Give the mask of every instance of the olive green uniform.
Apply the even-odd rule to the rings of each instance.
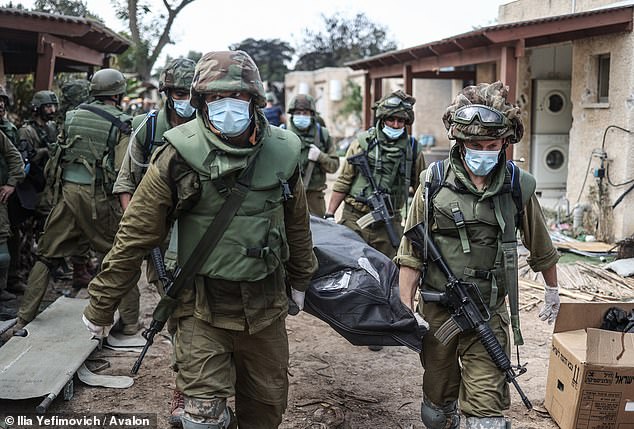
[[[16,126],[10,121],[4,117],[0,117],[0,129],[9,139],[14,145],[17,145],[18,139],[18,130]]]
[[[339,167],[339,159],[336,153],[336,148],[332,141],[327,129],[321,125],[317,126],[314,119],[310,126],[304,130],[297,129],[291,120],[288,129],[296,134],[300,139],[302,143],[301,156],[301,170],[303,174],[311,162],[315,162],[309,183],[304,184],[306,191],[306,196],[308,203],[309,212],[314,215],[320,217],[324,216],[326,209],[325,201],[326,177],[327,173],[335,173]],[[311,161],[308,158],[308,153],[312,143],[320,149],[321,153],[317,161]]]
[[[68,112],[64,128],[48,168],[53,170],[55,204],[45,223],[43,235],[39,239],[37,249],[37,260],[28,278],[28,285],[18,315],[22,320],[28,322],[34,318],[48,285],[51,269],[65,257],[86,254],[91,248],[100,253],[104,254],[110,251],[122,212],[118,198],[112,195],[109,189],[127,148],[129,136],[119,131],[108,121],[91,112],[79,109]],[[89,103],[117,117],[123,122],[130,119],[117,108],[98,101]],[[138,323],[138,304],[136,314],[120,313],[124,324]],[[126,299],[138,303],[138,290],[134,289]],[[96,153],[92,157],[98,157],[98,166],[86,160],[92,153],[102,151],[104,153]],[[101,139],[111,141],[112,150],[107,149],[108,143],[102,142],[98,149],[94,142]],[[88,135],[81,138],[83,132]]]
[[[431,235],[454,273],[465,280],[477,284],[485,302],[489,305],[492,316],[489,323],[495,335],[508,355],[510,350],[509,329],[510,318],[505,305],[507,279],[503,275],[504,267],[494,269],[501,239],[500,213],[495,207],[504,191],[506,169],[504,160],[500,161],[486,188],[480,191],[472,183],[461,161],[459,146],[455,145],[451,150],[449,169],[445,181],[452,186],[443,186],[432,200],[433,212],[430,227]],[[439,304],[423,302],[417,309],[430,324],[430,330],[423,340],[422,364],[425,370],[423,378],[423,392],[434,404],[443,405],[459,399],[462,412],[468,416],[480,417],[501,416],[510,405],[509,390],[503,374],[499,371],[478,339],[475,331],[457,334],[445,348],[433,335],[449,317],[447,309]],[[534,193],[522,196],[526,204],[520,226],[523,242],[530,252],[528,263],[534,271],[543,271],[557,263],[558,253],[552,244],[538,200]],[[395,259],[396,264],[420,270],[424,266],[419,253],[413,249],[409,240],[403,239]],[[427,219],[423,186],[419,186],[415,194],[413,206],[405,225],[406,230]],[[428,290],[443,291],[446,281],[438,268],[430,261],[422,288]],[[457,207],[462,211],[468,242],[469,252],[465,254],[460,229],[454,220],[452,209]],[[521,183],[535,181],[528,173],[521,171]],[[515,209],[513,203],[505,207]],[[491,297],[496,286],[497,294]],[[493,287],[493,276],[497,281]],[[485,272],[492,275],[481,275]]]
[[[368,161],[375,180],[378,186],[387,191],[390,195],[394,210],[392,224],[397,236],[402,236],[401,215],[400,208],[405,205],[409,191],[409,186],[417,186],[413,178],[418,176],[425,167],[424,156],[419,151],[417,158],[413,160],[413,152],[410,139],[405,132],[397,141],[389,142],[382,132],[376,128],[371,128],[359,135],[357,139],[351,143],[346,154],[346,158],[356,155],[367,149],[369,144],[375,140],[379,143],[371,145],[368,154]],[[341,172],[333,187],[333,191],[346,194],[340,223],[354,230],[371,246],[391,258],[395,256],[396,250],[391,244],[385,226],[378,222],[364,229],[359,227],[356,221],[366,214],[370,212],[370,208],[365,204],[357,200],[357,197],[368,197],[372,191],[366,180],[358,169],[345,160],[342,166]],[[406,172],[408,165],[411,171]]]
[[[257,146],[244,149],[232,149],[206,128],[200,114],[196,120],[174,128],[164,135],[167,143],[157,151],[123,218],[111,252],[105,258],[102,271],[89,286],[91,301],[85,312],[85,317],[100,327],[111,324],[114,312],[121,298],[131,286],[142,259],[152,247],[162,244],[173,221],[179,219],[178,259],[181,266],[225,200],[211,181],[232,180],[233,173],[244,168],[248,156],[261,147],[263,157],[273,147],[278,159],[294,155],[284,163],[293,167],[276,178],[277,160],[268,155],[261,159],[257,158],[252,188],[212,255],[208,257],[192,285],[181,291],[178,297],[179,303],[172,317],[178,320],[175,347],[179,369],[176,386],[185,396],[206,400],[236,395],[236,412],[241,429],[277,427],[281,421],[287,398],[288,342],[284,322],[288,306],[284,277],[298,290],[306,291],[316,265],[309,228],[309,218],[303,186],[296,167],[299,157],[299,140],[291,133],[268,125],[258,111]],[[284,201],[280,182],[287,179],[294,197]],[[267,203],[256,209],[250,200],[267,196]],[[252,238],[256,240],[250,245],[262,247],[245,247]],[[210,414],[204,410],[195,414]]]

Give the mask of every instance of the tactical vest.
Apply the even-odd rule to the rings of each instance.
[[[322,152],[328,153],[329,148],[327,144],[329,136],[327,129],[323,127],[313,120],[313,124],[306,130],[300,130],[293,125],[292,120],[288,129],[294,133],[301,139],[301,145],[300,166],[302,176],[309,163],[308,154],[311,144],[315,144]],[[326,173],[317,166],[313,170],[309,184],[304,183],[305,189],[309,191],[317,191],[325,188],[326,180]]]
[[[116,178],[116,172],[120,166],[114,166],[114,148],[118,143],[120,132],[116,125],[92,112],[82,109],[75,109],[66,114],[65,131],[66,141],[60,145],[61,151],[60,157],[63,179],[72,183],[83,184],[103,185],[106,190],[110,189]],[[117,108],[98,101],[89,104],[110,114],[122,122],[129,122],[132,118]]]
[[[297,168],[300,152],[300,143],[292,133],[270,126],[257,146],[248,148],[234,148],[220,141],[205,125],[201,117],[165,132],[164,137],[199,175],[201,186],[201,196],[198,203],[178,219],[178,261],[181,266],[189,258],[197,243],[224,203],[227,193],[238,174],[246,167],[248,162],[255,156],[255,167],[249,192],[217,246],[205,261],[198,274],[207,277],[227,280],[252,282],[263,279],[288,260],[289,254],[284,221],[284,200],[292,197],[288,192],[288,181]]]
[[[494,176],[492,183],[483,195],[477,195],[469,191],[458,179],[448,160],[437,162],[444,163],[444,178],[435,195],[430,196],[431,211],[430,216],[431,234],[440,252],[445,258],[450,268],[458,278],[477,284],[485,302],[493,311],[503,304],[505,296],[509,293],[515,294],[517,290],[517,245],[516,230],[519,219],[518,214],[518,203],[522,211],[535,191],[535,178],[517,167],[513,170],[500,166]],[[447,280],[442,271],[434,264],[428,264],[423,288],[443,291]],[[512,314],[516,345],[523,344],[519,327],[519,319],[517,314]],[[513,182],[519,178],[511,177],[515,172],[519,173],[520,203],[514,202]],[[427,179],[421,174],[421,184]],[[429,170],[435,168],[436,163],[429,166]],[[512,305],[511,312],[515,313]]]
[[[2,131],[17,148],[18,142],[18,131],[16,126],[10,121],[0,117],[0,131]]]
[[[143,162],[147,163],[155,149],[163,144],[163,134],[171,128],[165,108],[158,111],[154,110],[146,114],[135,116],[132,122],[132,126],[136,141],[140,143],[144,149],[144,158]]]
[[[390,195],[393,208],[397,213],[405,203],[411,175],[412,161],[412,151],[409,138],[406,133],[394,143],[379,142],[376,136],[377,130],[373,127],[359,135],[358,140],[361,148],[367,155],[369,166],[378,187]],[[356,201],[365,199],[372,194],[371,186],[365,177],[359,173],[353,181],[349,193]]]

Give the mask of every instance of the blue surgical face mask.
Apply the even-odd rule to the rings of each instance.
[[[465,161],[470,170],[477,176],[487,176],[494,168],[498,162],[500,151],[490,151],[476,150],[465,147],[466,152],[465,155]]]
[[[302,129],[307,129],[311,124],[312,117],[311,116],[303,115],[293,115],[292,118],[293,124],[299,129],[304,130]]]
[[[173,100],[174,106],[174,110],[176,111],[177,115],[183,118],[189,118],[194,114],[195,110],[193,106],[191,106],[189,98],[186,100]]]
[[[234,137],[243,133],[248,127],[251,121],[249,109],[250,105],[250,101],[246,101],[228,97],[207,103],[208,111],[208,118],[214,127],[223,134],[230,137]]]
[[[385,125],[382,129],[382,131],[386,136],[389,140],[394,140],[398,139],[404,132],[405,130],[404,128],[396,129]]]

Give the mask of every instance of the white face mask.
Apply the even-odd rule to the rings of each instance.
[[[466,152],[464,158],[467,165],[474,174],[478,176],[487,176],[494,168],[498,162],[500,150],[494,151],[490,151],[476,150],[465,147]]]
[[[304,130],[302,129],[307,129],[311,124],[312,117],[307,115],[293,115],[292,118],[293,124],[299,129]]]
[[[241,134],[247,129],[251,122],[250,111],[249,113],[250,102],[229,97],[207,103],[208,111],[208,118],[215,128],[223,134],[230,137],[234,137]]]
[[[193,106],[191,106],[189,98],[186,100],[173,100],[174,106],[174,110],[176,111],[177,115],[183,118],[189,118],[194,114],[195,110]]]
[[[406,130],[403,128],[397,129],[387,126],[389,125],[385,125],[382,129],[383,132],[389,140],[395,140],[399,138],[403,133]]]

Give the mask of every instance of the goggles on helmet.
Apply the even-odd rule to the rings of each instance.
[[[385,100],[382,104],[387,107],[394,108],[401,106],[402,106],[407,109],[412,109],[412,104],[404,101],[400,98],[395,96],[389,98]]]
[[[501,128],[509,126],[509,122],[505,115],[499,111],[489,106],[478,104],[472,104],[461,107],[454,112],[452,120],[456,123],[464,125],[470,125],[477,118],[481,125],[492,128]]]

